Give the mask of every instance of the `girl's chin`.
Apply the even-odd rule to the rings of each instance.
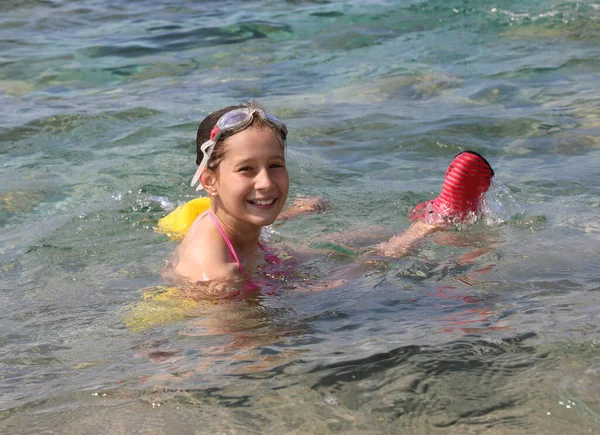
[[[272,207],[268,208],[260,207],[255,207],[251,206],[249,209],[249,213],[252,217],[251,216],[251,220],[257,224],[262,226],[271,225],[276,220],[279,215],[281,211],[281,207]]]

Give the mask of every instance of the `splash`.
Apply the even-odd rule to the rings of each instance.
[[[483,213],[483,220],[487,226],[496,226],[502,224],[514,219],[522,219],[525,213],[524,206],[519,202],[515,196],[503,182],[494,177],[490,186],[482,202],[481,209]]]

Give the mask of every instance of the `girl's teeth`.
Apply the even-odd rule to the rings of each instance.
[[[273,203],[274,202],[273,198],[272,200],[266,200],[260,201],[262,200],[258,200],[252,201],[257,205],[269,205]]]

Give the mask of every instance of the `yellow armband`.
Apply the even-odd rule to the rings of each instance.
[[[210,198],[205,197],[201,197],[192,200],[180,206],[172,212],[158,221],[158,226],[157,231],[167,234],[171,240],[181,240],[185,235],[198,215],[210,208]]]

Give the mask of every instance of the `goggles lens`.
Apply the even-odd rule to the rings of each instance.
[[[280,130],[285,139],[287,135],[287,129],[285,125],[281,120],[271,113],[265,112],[263,110],[254,108],[240,108],[231,111],[223,115],[218,121],[216,125],[222,134],[232,131],[244,128],[251,123],[254,113],[257,113],[270,124]]]
[[[234,110],[223,115],[218,121],[216,125],[218,126],[220,130],[233,129],[241,126],[251,120],[252,116],[256,110],[252,110],[244,108]]]

